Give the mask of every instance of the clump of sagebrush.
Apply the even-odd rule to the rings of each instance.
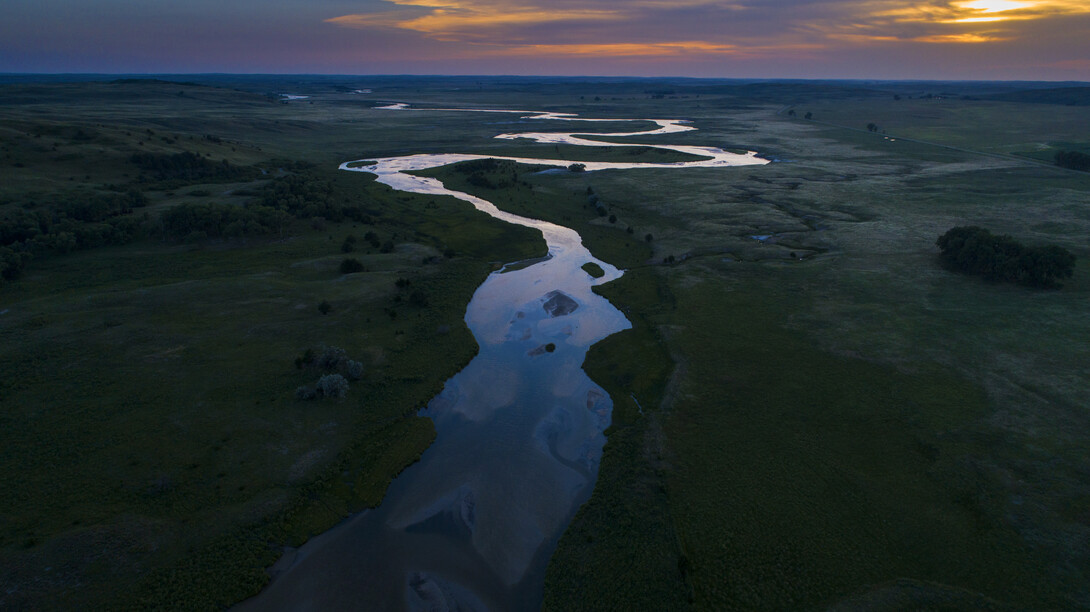
[[[1042,288],[1057,288],[1061,286],[1057,280],[1072,277],[1076,257],[1065,249],[1055,245],[1027,247],[1008,235],[994,235],[987,229],[975,226],[959,226],[951,229],[937,239],[936,243],[941,249],[940,258],[945,266],[959,272],[981,276],[987,280],[1009,282]]]
[[[348,380],[358,380],[363,377],[364,367],[362,363],[348,358],[346,350],[333,346],[323,346],[317,351],[309,347],[295,359],[295,366],[300,369],[314,368],[322,373],[315,386],[301,386],[295,390],[295,399],[306,400],[330,397],[344,397],[349,389]]]
[[[315,387],[322,397],[341,398],[347,394],[349,387],[347,380],[341,374],[328,374],[322,376]]]

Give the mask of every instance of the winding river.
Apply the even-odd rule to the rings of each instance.
[[[454,196],[503,221],[540,229],[548,245],[549,258],[522,269],[492,273],[476,291],[464,316],[481,349],[471,363],[451,379],[421,414],[433,419],[438,435],[433,445],[392,483],[380,508],[359,514],[301,547],[262,593],[238,606],[245,610],[520,610],[540,607],[546,564],[562,532],[593,489],[612,408],[611,398],[580,369],[590,345],[631,325],[621,313],[591,287],[621,277],[622,271],[592,256],[573,229],[504,212],[482,198],[446,189],[440,181],[407,173],[468,160],[491,158],[566,168],[572,161],[457,154],[421,155],[377,159],[365,167],[340,166],[343,170],[375,173],[378,181],[401,191]],[[591,120],[565,114],[502,110],[440,109],[446,111],[514,113],[528,119],[564,121],[650,121],[657,128],[636,132],[603,134],[549,133],[500,134],[497,138],[592,146],[626,146],[586,138],[668,134],[696,129],[679,120]],[[701,160],[675,163],[582,162],[587,171],[614,169],[718,167],[764,164],[754,153],[736,154],[709,146],[642,145],[699,155]],[[606,275],[595,280],[580,267],[589,261],[600,265]],[[388,110],[408,111],[407,105],[391,105]]]

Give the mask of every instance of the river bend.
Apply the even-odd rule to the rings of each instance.
[[[549,258],[522,269],[492,273],[476,291],[464,316],[481,349],[471,363],[449,381],[421,414],[433,419],[438,435],[433,445],[392,483],[380,507],[355,516],[304,545],[262,593],[238,606],[242,610],[518,610],[539,608],[547,560],[578,507],[590,498],[612,410],[612,400],[580,369],[590,345],[631,325],[621,313],[591,287],[621,277],[622,271],[592,256],[573,229],[501,211],[485,199],[446,189],[440,181],[407,172],[489,157],[531,164],[566,167],[574,161],[460,154],[424,154],[380,159],[360,168],[344,162],[340,169],[375,174],[379,182],[405,192],[453,196],[500,220],[540,229],[548,245]],[[764,164],[754,153],[734,154],[715,147],[640,144],[702,156],[696,161],[669,163],[581,162],[588,171],[615,169],[718,167]],[[496,138],[590,146],[629,146],[587,139],[596,136],[653,136],[694,130],[683,120],[609,120],[610,122],[649,121],[657,127],[637,132],[599,134],[546,132],[499,134]],[[500,110],[440,109],[446,111],[515,113],[533,119],[563,122],[601,121],[566,114]],[[600,265],[606,275],[595,280],[580,267],[589,261]],[[406,105],[391,105],[388,110],[410,112]]]

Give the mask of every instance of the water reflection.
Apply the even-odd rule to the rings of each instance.
[[[430,610],[532,609],[539,606],[546,563],[559,537],[579,506],[589,497],[596,476],[612,408],[611,399],[580,368],[589,346],[631,325],[616,308],[592,292],[592,286],[618,278],[622,272],[592,256],[572,229],[503,212],[486,200],[446,189],[439,181],[404,173],[484,157],[475,155],[418,155],[381,159],[367,167],[342,169],[375,173],[382,182],[398,190],[455,196],[502,220],[541,229],[551,256],[524,269],[493,273],[476,291],[464,317],[482,349],[475,359],[448,382],[422,413],[435,421],[438,437],[421,459],[392,483],[383,504],[308,542],[263,593],[238,607],[245,609],[324,610],[341,609]],[[751,154],[737,155],[710,147],[662,147],[705,155],[702,161],[673,164],[585,162],[587,171],[647,167],[704,167],[767,163]],[[603,146],[570,134],[533,133],[499,137]],[[652,120],[658,128],[634,134],[666,134],[693,129],[674,120]],[[589,261],[598,264],[606,274],[595,280],[580,267]],[[500,158],[566,167],[571,161]],[[540,118],[574,121],[571,115],[535,115]]]

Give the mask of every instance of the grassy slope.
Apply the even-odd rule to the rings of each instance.
[[[5,601],[17,606],[186,605],[196,608],[222,606],[253,593],[267,579],[264,568],[276,559],[280,543],[297,544],[335,524],[348,512],[379,503],[389,479],[417,457],[434,436],[430,421],[412,416],[475,353],[474,343],[462,320],[466,302],[495,263],[541,255],[545,245],[534,232],[493,221],[459,201],[396,194],[365,176],[329,170],[335,198],[363,202],[376,221],[371,225],[296,222],[287,238],[179,245],[149,241],[32,261],[26,276],[0,293],[0,393],[3,402],[0,478],[9,495],[0,506]],[[89,103],[75,118],[35,113],[33,123],[95,127],[103,148],[96,167],[72,183],[89,186],[126,179],[128,151],[143,148],[127,124],[144,121],[119,109],[111,121],[108,99]],[[337,344],[366,365],[366,374],[344,400],[294,401],[294,388],[315,381],[318,372],[297,370],[292,362],[305,348]],[[398,245],[393,253],[355,251],[367,271],[345,277],[337,272],[344,236],[370,231]],[[33,137],[23,132],[5,140],[5,148],[26,161],[17,171],[47,194],[49,177],[65,172],[47,157],[23,156]],[[157,96],[152,85],[139,112],[192,123],[208,104]],[[152,192],[151,215],[177,201],[233,201],[232,196],[185,197],[186,187],[175,194]],[[394,281],[404,276],[429,297],[427,309],[401,302]],[[229,114],[244,111],[249,97],[212,90]],[[228,155],[227,146],[182,133],[180,141]],[[248,117],[272,123],[289,110],[273,104]],[[275,135],[255,129],[249,137],[275,140]],[[327,316],[316,309],[323,299],[334,307]],[[60,141],[60,148],[83,146],[71,139]],[[454,250],[453,260],[438,256],[446,247]],[[8,182],[9,198],[23,194]],[[158,139],[157,149],[178,146]]]

